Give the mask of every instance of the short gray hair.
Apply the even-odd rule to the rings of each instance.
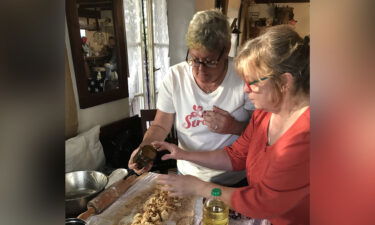
[[[193,18],[190,22],[186,36],[187,48],[204,48],[209,51],[219,51],[230,44],[231,35],[230,28],[229,24],[225,15],[221,13],[218,9],[210,9],[212,10],[201,11],[196,13]]]

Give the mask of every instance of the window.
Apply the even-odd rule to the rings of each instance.
[[[129,88],[129,93],[130,115],[139,114],[141,109],[155,108],[156,104],[157,91],[165,74],[167,73],[169,65],[169,41],[167,19],[167,6],[166,0],[152,0],[152,20],[149,20],[150,13],[147,7],[150,7],[147,0],[124,0],[124,10],[127,41],[129,72],[128,84]],[[149,27],[148,23],[153,20],[153,26]],[[153,31],[152,39],[149,37],[150,31]],[[151,66],[152,61],[154,61],[154,67]]]
[[[80,29],[80,36],[82,37],[86,36],[86,30],[82,29]]]

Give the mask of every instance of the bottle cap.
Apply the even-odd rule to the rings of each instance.
[[[217,188],[213,188],[211,192],[211,195],[214,196],[221,196],[221,189]]]

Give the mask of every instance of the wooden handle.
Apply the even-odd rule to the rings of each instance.
[[[126,180],[121,180],[115,183],[108,188],[97,196],[97,197],[88,202],[88,207],[90,207],[94,208],[96,213],[98,214],[105,210],[107,208],[113,203],[132,185],[135,181],[137,177],[135,175],[131,175],[133,176],[129,176]]]
[[[87,211],[84,212],[80,214],[77,218],[81,219],[86,221],[89,217],[95,214],[95,209],[92,207],[88,207]]]

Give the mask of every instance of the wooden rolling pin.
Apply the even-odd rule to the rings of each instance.
[[[121,195],[125,193],[125,191],[129,189],[128,188],[134,184],[137,177],[136,175],[132,175],[123,180],[121,180],[113,184],[105,190],[102,192],[96,197],[87,203],[87,211],[84,212],[77,217],[78,218],[83,220],[87,220],[92,215],[101,213],[103,211],[107,208],[118,199]]]

